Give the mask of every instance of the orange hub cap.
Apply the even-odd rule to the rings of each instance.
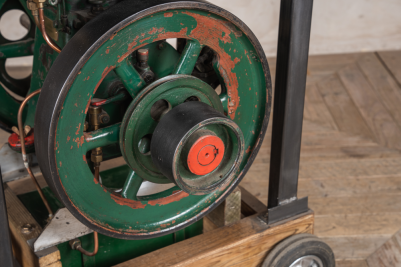
[[[198,139],[192,146],[188,154],[187,163],[190,170],[193,174],[200,175],[205,175],[213,171],[218,167],[221,162],[223,158],[225,149],[223,141],[219,137],[212,135],[206,135]]]

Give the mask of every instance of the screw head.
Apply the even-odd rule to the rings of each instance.
[[[33,231],[34,227],[33,225],[32,227],[32,225],[28,223],[28,224],[23,225],[21,229],[21,232],[24,234],[29,234]]]

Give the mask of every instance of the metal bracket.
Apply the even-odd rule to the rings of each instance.
[[[92,233],[93,231],[79,221],[71,214],[67,208],[63,208],[58,210],[50,222],[43,231],[33,244],[34,252],[37,252],[56,245],[66,242],[85,235]]]

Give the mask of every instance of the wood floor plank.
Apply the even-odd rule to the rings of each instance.
[[[338,71],[339,77],[345,86],[349,94],[360,111],[368,126],[373,133],[378,143],[388,147],[401,149],[401,129],[384,106],[376,94],[372,87],[356,64],[352,64]]]
[[[397,266],[401,266],[401,231],[399,231],[371,255],[367,258],[367,262],[369,267],[380,267]]]
[[[366,260],[339,260],[341,261],[336,261],[336,267],[368,267]]]
[[[372,132],[367,125],[360,112],[345,89],[343,85],[337,76],[333,75],[322,82],[318,83],[318,88],[339,130],[347,133],[368,138],[375,140]]]
[[[318,197],[347,197],[357,195],[361,196],[375,194],[383,194],[388,195],[401,194],[401,176],[382,176],[380,177],[351,178],[323,179],[303,179],[299,181],[298,194],[299,197],[309,196]]]
[[[316,85],[315,84],[307,86],[305,95],[305,99],[304,118],[329,128],[336,130],[338,129],[334,121],[330,112],[325,104],[321,95]]]
[[[401,125],[401,89],[396,82],[393,77],[387,70],[379,59],[376,54],[369,54],[359,59],[358,65],[370,83],[383,104],[387,109],[399,126]]]
[[[333,197],[323,197],[309,196],[309,206],[314,212],[320,216],[329,215],[343,215],[341,214],[352,215],[361,214],[361,215],[385,213],[397,213],[401,211],[401,194],[390,195],[384,194],[372,194],[368,195],[358,195],[342,197],[335,196]],[[379,215],[371,215],[374,216],[381,216]]]
[[[339,237],[334,237],[322,238],[322,240],[328,244],[332,248],[336,258],[338,264],[338,261],[353,260],[358,260],[362,261],[364,260],[391,237],[391,235],[374,235],[372,236],[361,236]],[[351,267],[361,267],[357,265],[355,266],[349,265],[344,266]],[[342,266],[338,265],[336,266]]]
[[[328,216],[323,215],[321,216],[317,214],[315,218],[315,234],[320,237],[350,236],[388,235],[392,235],[400,229],[401,221],[401,213],[380,213],[375,215],[369,214],[334,215]]]
[[[396,50],[398,51],[386,51],[378,52],[378,54],[383,62],[384,62],[386,66],[390,71],[397,81],[400,86],[401,84],[401,66],[400,61],[401,63],[401,50]]]

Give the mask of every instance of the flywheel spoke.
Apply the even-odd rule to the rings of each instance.
[[[193,70],[203,47],[198,41],[194,40],[187,40],[186,46],[185,47],[175,68],[173,72],[173,74],[185,74],[189,75],[192,74]]]
[[[132,170],[130,170],[128,176],[126,180],[123,188],[121,194],[124,198],[135,200],[137,200],[137,194],[140,188],[143,181],[143,179],[137,174]]]
[[[146,83],[138,72],[126,58],[115,70],[116,74],[117,74],[123,83],[125,87],[132,97],[135,98],[138,93],[146,86]]]
[[[119,136],[121,123],[118,123],[105,128],[104,128],[91,132],[89,132],[85,133],[85,142],[83,145],[86,149],[86,151],[99,147],[103,147],[109,145],[119,142]]]

